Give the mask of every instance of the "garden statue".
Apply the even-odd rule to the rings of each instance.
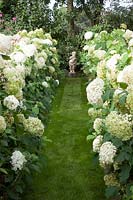
[[[71,56],[69,58],[69,74],[72,75],[70,74],[75,74],[76,62],[77,64],[76,60],[77,62],[76,55],[76,51],[73,51]]]

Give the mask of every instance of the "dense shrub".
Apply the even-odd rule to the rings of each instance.
[[[133,164],[132,160],[133,150],[133,83],[133,31],[121,29],[117,29],[109,33],[106,30],[99,33],[87,32],[85,34],[86,44],[84,50],[87,52],[82,54],[85,56],[84,64],[85,63],[84,71],[88,76],[88,73],[93,74],[93,80],[88,85],[86,89],[89,106],[88,112],[90,119],[90,124],[92,128],[89,131],[88,140],[93,139],[93,150],[99,161],[100,165],[104,170],[105,173],[104,180],[107,187],[106,192],[106,196],[109,198],[114,196],[120,199],[132,199],[133,175]]]
[[[37,30],[28,32],[24,30],[19,32],[13,36],[7,36],[3,34],[0,34],[0,75],[1,77],[0,86],[0,147],[1,145],[0,154],[1,159],[0,164],[0,199],[20,199],[20,194],[22,193],[25,186],[25,180],[30,181],[33,172],[41,170],[40,159],[41,161],[45,158],[41,154],[41,148],[43,147],[45,138],[44,131],[51,103],[55,93],[55,90],[59,83],[58,78],[59,71],[58,67],[59,65],[58,60],[57,51],[55,46],[57,42],[53,39],[49,33],[44,33],[42,29],[35,29]]]

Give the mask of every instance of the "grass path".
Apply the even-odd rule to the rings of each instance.
[[[28,192],[24,200],[105,200],[103,193],[104,193],[104,184],[102,180],[102,173],[100,169],[93,163],[93,156],[91,152],[91,145],[87,144],[86,139],[88,127],[87,126],[88,119],[87,112],[87,104],[85,94],[85,81],[81,78],[67,78],[61,85],[57,92],[56,98],[53,104],[52,110],[50,114],[50,118],[48,126],[46,130],[45,135],[53,141],[47,144],[44,151],[44,156],[47,156],[47,163],[42,172],[34,177],[34,182],[32,188],[32,190]]]

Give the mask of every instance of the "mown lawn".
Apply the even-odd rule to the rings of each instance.
[[[46,129],[45,134],[52,142],[47,142],[44,149],[44,155],[46,158],[46,163],[41,173],[34,176],[34,180],[33,184],[26,192],[25,200],[105,200],[104,193],[104,184],[101,170],[93,161],[93,155],[91,145],[86,142],[86,138],[88,130],[88,126],[87,103],[85,93],[85,80],[81,77],[76,78],[66,78],[62,83],[58,89],[56,97],[54,101],[52,110],[50,114],[48,126]]]

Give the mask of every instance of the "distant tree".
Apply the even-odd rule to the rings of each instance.
[[[74,24],[74,17],[73,10],[74,12],[73,0],[67,0],[67,5],[68,19],[68,36],[70,37],[74,35],[75,34],[74,27],[75,29]]]
[[[49,0],[17,0],[17,3],[15,11],[17,18],[18,21],[17,22],[20,27],[20,29],[29,29],[29,30],[42,27],[43,28],[45,28],[45,30],[49,30],[50,23],[51,17],[51,11],[48,6]]]
[[[113,0],[111,3],[111,8],[104,13],[103,19],[104,23],[110,24],[111,26],[115,28],[120,27],[120,24],[125,23],[129,29],[133,30],[133,4],[132,0],[124,1],[123,0],[123,4],[122,3],[121,5],[119,0]],[[124,3],[125,1],[125,4],[124,5]],[[127,6],[123,6],[125,5],[126,5]]]

